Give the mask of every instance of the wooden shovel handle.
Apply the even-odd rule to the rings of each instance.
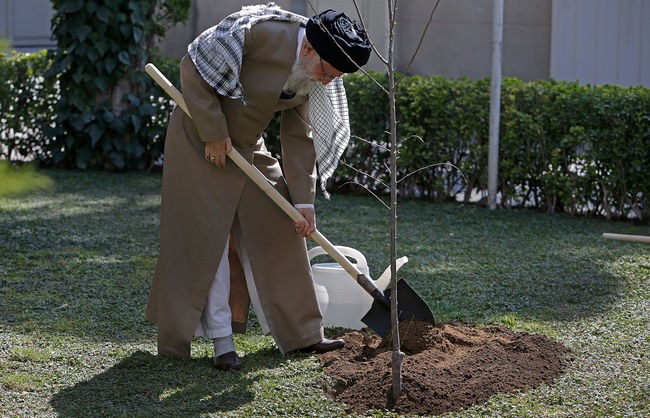
[[[603,233],[602,236],[603,238],[617,240],[650,244],[650,236],[634,235],[625,234],[607,233]]]
[[[233,146],[227,155],[230,159],[288,215],[293,220],[297,222],[305,219],[293,205],[286,200],[268,181],[259,171],[245,159],[241,155]],[[374,297],[383,297],[383,294],[369,277],[361,272],[324,236],[317,229],[310,237],[316,242],[335,260],[368,292]],[[191,118],[189,111],[181,93],[153,64],[149,63],[145,66],[145,71],[157,82],[186,114]]]

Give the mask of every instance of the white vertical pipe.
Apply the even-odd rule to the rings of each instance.
[[[495,209],[497,203],[496,199],[498,174],[499,148],[499,132],[500,110],[501,84],[502,46],[504,0],[493,0],[493,26],[492,49],[492,63],[491,86],[489,135],[488,170],[488,205],[490,209]]]

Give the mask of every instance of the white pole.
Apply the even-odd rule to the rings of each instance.
[[[490,111],[489,138],[488,169],[488,205],[490,209],[495,209],[497,204],[496,200],[498,172],[499,150],[499,131],[500,109],[501,84],[502,45],[504,0],[494,0],[493,7],[493,28],[492,51],[492,65]]]

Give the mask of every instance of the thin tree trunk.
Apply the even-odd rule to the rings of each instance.
[[[389,87],[387,91],[382,84],[373,79],[376,83],[389,97],[390,117],[390,155],[389,159],[390,181],[390,240],[391,276],[390,280],[391,294],[392,367],[392,397],[394,401],[402,394],[402,361],[405,354],[400,350],[401,346],[399,331],[399,321],[397,297],[397,253],[396,249],[397,235],[397,165],[399,155],[397,137],[397,117],[395,95],[397,86],[401,80],[395,81],[394,60],[395,29],[398,0],[387,0],[388,12],[388,55],[385,59],[370,40],[373,49],[381,61],[386,65]],[[404,72],[408,71],[424,40],[425,35],[441,0],[436,0],[428,21],[413,55]],[[352,0],[361,21],[361,25],[367,30],[356,0]],[[364,71],[371,78],[373,77]]]
[[[390,118],[390,139],[391,143],[390,152],[390,194],[391,198],[390,211],[390,248],[391,270],[391,314],[392,336],[392,397],[394,401],[402,394],[402,376],[401,367],[404,354],[400,351],[399,320],[398,316],[397,293],[396,243],[397,237],[397,164],[398,152],[397,147],[395,89],[394,68],[394,33],[396,5],[392,4],[394,0],[388,0],[389,14],[389,28],[388,71]]]

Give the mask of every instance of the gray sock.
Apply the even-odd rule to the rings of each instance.
[[[217,357],[228,352],[235,351],[233,338],[233,334],[227,335],[229,336],[213,338],[214,348],[214,357]]]

